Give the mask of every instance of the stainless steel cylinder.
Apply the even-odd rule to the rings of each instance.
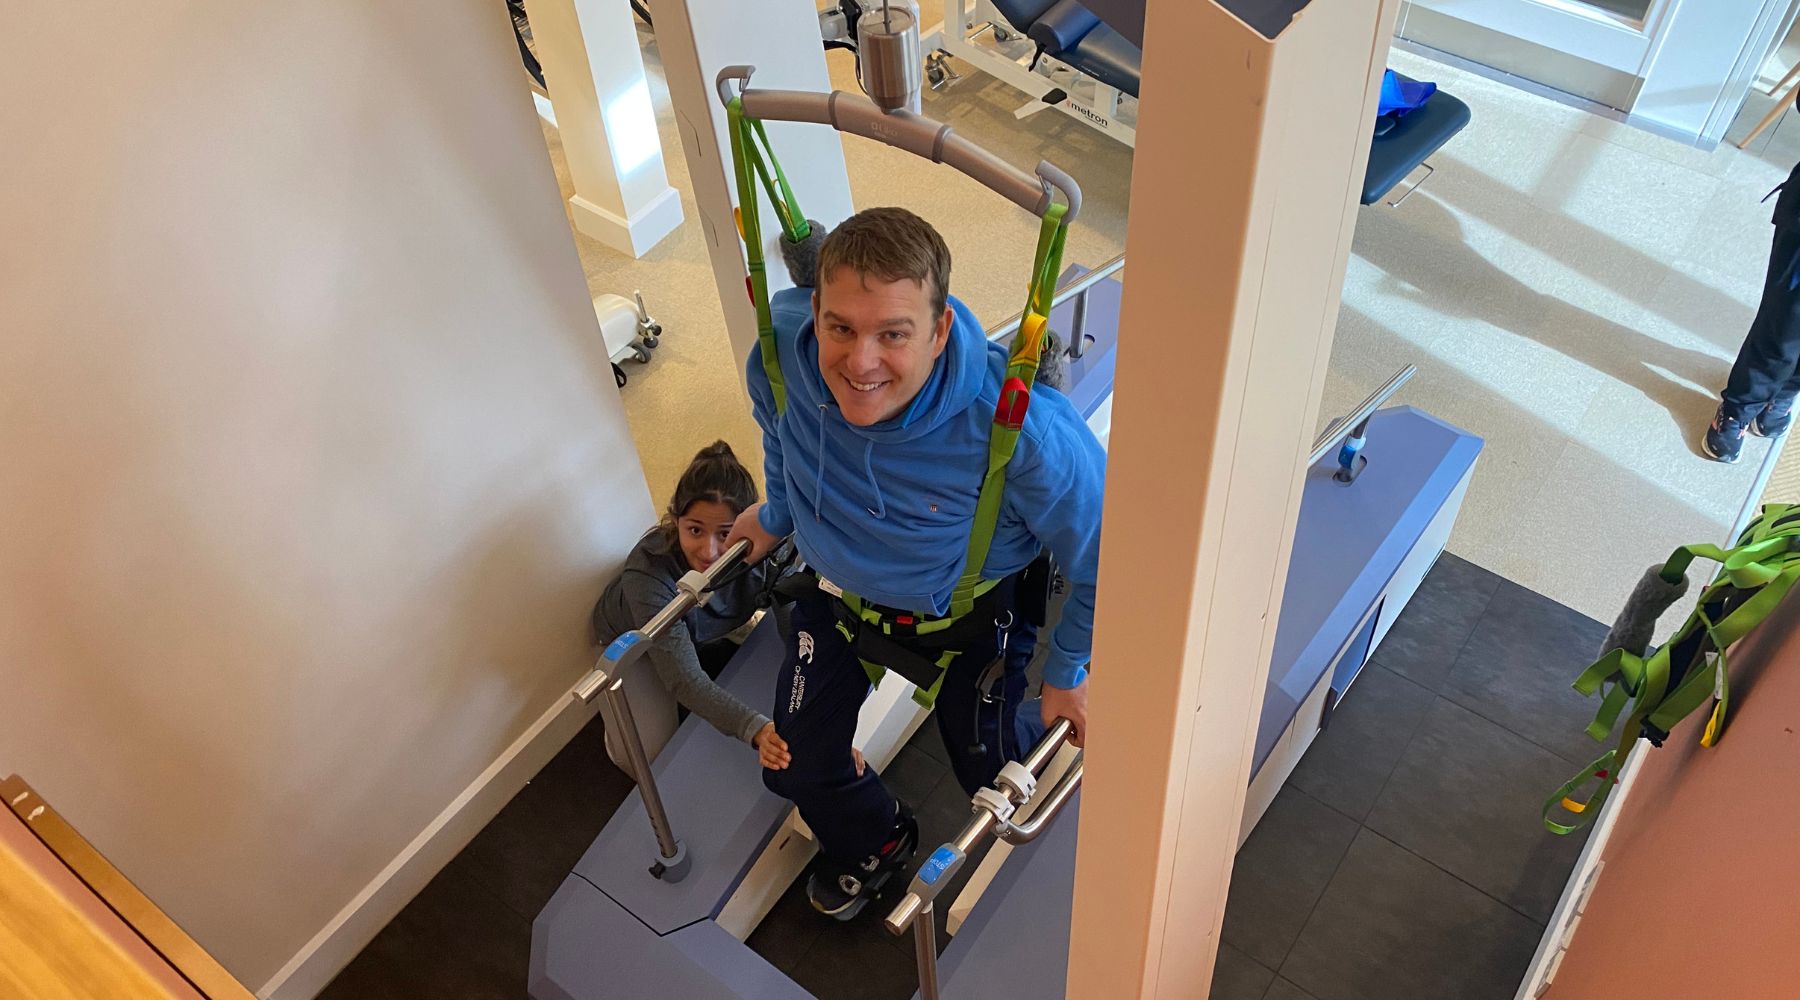
[[[617,720],[623,745],[656,839],[661,857],[666,860],[679,857],[679,848],[652,772],[648,755],[644,747],[627,699],[618,687],[609,687],[603,691],[612,714],[608,722]]]
[[[941,1000],[937,960],[934,908],[931,904],[926,904],[914,920],[915,932],[915,957],[920,986],[919,991],[921,1000]]]
[[[903,110],[919,113],[923,63],[917,14],[907,5],[894,4],[869,7],[858,21],[858,57],[861,87],[876,105],[889,112]]]

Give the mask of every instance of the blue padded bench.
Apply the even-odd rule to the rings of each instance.
[[[1369,466],[1351,486],[1335,481],[1335,455],[1308,469],[1260,720],[1251,774],[1257,775],[1309,695],[1331,674],[1324,712],[1340,699],[1443,548],[1482,444],[1480,439],[1414,408],[1400,405],[1372,415],[1364,450]]]
[[[1440,89],[1433,93],[1423,106],[1398,118],[1390,129],[1376,135],[1371,145],[1360,204],[1371,205],[1396,186],[1470,122],[1472,113],[1465,103]],[[1409,77],[1395,73],[1402,81],[1413,82]]]
[[[1016,30],[1028,36],[1045,53],[1109,86],[1136,97],[1141,79],[1141,49],[1102,21],[1078,0],[994,0],[995,7]]]

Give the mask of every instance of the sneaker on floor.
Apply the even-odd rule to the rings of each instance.
[[[917,822],[909,808],[897,799],[898,813],[894,830],[879,852],[860,861],[848,864],[834,861],[821,855],[808,879],[806,890],[809,901],[817,911],[841,921],[851,920],[873,899],[877,898],[883,885],[897,872],[903,871],[917,850],[919,837]]]
[[[1748,423],[1743,414],[1732,407],[1722,404],[1702,438],[1701,447],[1706,456],[1722,463],[1735,463],[1739,458]]]
[[[1792,422],[1794,398],[1772,400],[1750,424],[1749,429],[1751,433],[1767,438],[1778,437],[1787,431]]]

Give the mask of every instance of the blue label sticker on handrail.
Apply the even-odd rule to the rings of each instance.
[[[955,849],[949,845],[943,845],[936,849],[922,865],[918,872],[918,878],[927,885],[934,884],[955,861],[957,856]]]
[[[643,637],[635,630],[621,635],[611,643],[605,651],[604,658],[615,663],[619,662],[630,649]]]

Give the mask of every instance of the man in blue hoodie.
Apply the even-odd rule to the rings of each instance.
[[[860,212],[830,233],[818,250],[816,281],[774,296],[772,308],[785,406],[779,405],[759,346],[748,360],[748,385],[766,454],[766,501],[743,512],[732,534],[753,541],[753,560],[790,532],[818,582],[795,602],[772,716],[790,751],[785,768],[763,771],[767,786],[794,802],[820,842],[821,856],[807,883],[812,905],[837,919],[850,920],[917,848],[917,824],[875,772],[858,773],[851,749],[858,711],[881,669],[896,670],[934,697],[939,729],[960,785],[970,793],[989,784],[1005,761],[1023,756],[1018,717],[1047,584],[1046,549],[1069,589],[1043,666],[1042,722],[1068,718],[1080,742],[1085,716],[1105,464],[1104,452],[1072,404],[1052,388],[1035,389],[1010,463],[974,609],[953,617],[951,597],[965,566],[1007,359],[965,306],[948,295],[951,255],[931,225],[899,208]]]

